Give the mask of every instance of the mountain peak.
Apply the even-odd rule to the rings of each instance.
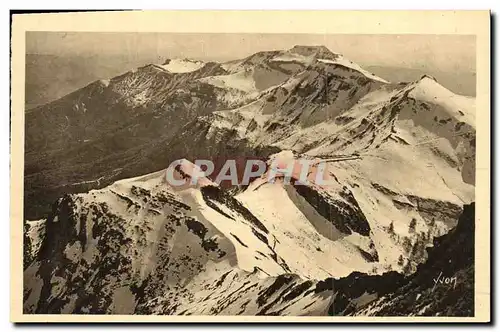
[[[296,45],[290,49],[290,51],[297,52],[307,52],[311,53],[320,52],[328,52],[332,53],[326,46],[322,45]]]
[[[425,74],[421,76],[420,81],[424,80],[425,79],[430,79],[436,82],[437,82],[437,79],[434,77],[430,75],[426,74]]]
[[[318,58],[333,60],[337,59],[341,55],[339,53],[335,53],[323,45],[295,45],[294,47],[288,50],[288,52],[298,54],[304,56],[314,56]]]
[[[454,95],[454,93],[453,93],[440,84],[435,78],[429,75],[425,74],[419,78],[415,83],[415,87],[421,89],[428,90],[430,91],[428,92],[433,94],[441,90],[444,90],[450,92],[446,94]]]
[[[433,104],[439,105],[442,112],[445,112],[447,118],[456,118],[460,122],[464,122],[475,128],[476,124],[475,117],[475,99],[470,97],[458,95],[437,82],[437,80],[431,76],[427,75],[423,75],[419,80],[415,82],[409,96],[418,100]]]

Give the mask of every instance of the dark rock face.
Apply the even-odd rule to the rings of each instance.
[[[357,315],[400,316],[416,315],[423,316],[474,316],[474,244],[475,204],[465,205],[456,227],[447,234],[434,240],[434,246],[428,249],[428,260],[417,267],[416,273],[406,277],[395,272],[391,272],[378,276],[368,276],[358,273],[354,273],[340,280],[328,279],[317,284],[315,291],[320,292],[330,288],[335,295],[328,314],[335,315]],[[373,295],[368,303],[357,301],[367,295]]]
[[[365,236],[368,236],[370,231],[370,226],[366,218],[361,210],[352,193],[346,188],[345,188],[344,192],[341,192],[342,196],[349,204],[343,201],[335,200],[320,193],[308,186],[302,185],[296,185],[295,188],[297,192],[309,202],[323,217],[331,222],[337,229],[346,234],[351,234],[353,231]]]
[[[397,314],[403,315],[415,312],[416,307],[423,309],[422,315],[441,316],[474,316],[474,245],[475,223],[475,203],[466,206],[458,221],[457,226],[447,234],[434,240],[434,246],[428,249],[428,260],[417,267],[417,272],[409,278],[409,283],[388,297],[387,301],[393,304],[394,308],[383,308],[376,314],[381,315]]]
[[[204,186],[201,190],[206,203],[215,210],[224,215],[225,213],[216,206],[212,201],[218,202],[228,207],[241,215],[259,229],[265,234],[269,234],[269,230],[246,208],[237,200],[233,197],[223,190],[217,187],[213,186]],[[234,219],[230,216],[227,216],[231,219]]]

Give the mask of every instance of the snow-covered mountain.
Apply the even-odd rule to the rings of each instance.
[[[159,65],[148,65],[111,79],[96,82],[61,99],[26,113],[25,224],[25,279],[24,310],[28,313],[115,313],[174,314],[289,315],[367,314],[472,315],[473,305],[465,296],[449,307],[423,306],[397,311],[402,290],[418,292],[418,299],[429,301],[430,287],[421,275],[439,274],[436,264],[448,256],[459,261],[447,272],[474,271],[470,256],[452,255],[457,246],[445,239],[473,237],[473,209],[464,214],[464,207],[474,202],[475,164],[475,98],[456,95],[427,75],[411,83],[391,83],[364,70],[360,66],[322,46],[296,46],[289,50],[260,52],[241,60],[219,63],[176,58]],[[287,183],[281,179],[266,181],[269,170],[247,186],[218,185],[206,177],[195,186],[174,187],[165,180],[166,169],[173,160],[184,158],[183,166],[173,171],[191,177],[195,159],[234,158],[244,156],[288,164],[302,158],[325,163],[330,182],[326,185]],[[426,249],[444,243],[440,248]]]

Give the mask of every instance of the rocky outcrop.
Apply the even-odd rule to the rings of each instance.
[[[396,273],[389,273],[379,276],[366,276],[356,273],[340,280],[331,280],[319,284],[324,286],[319,289],[329,288],[336,294],[329,310],[330,315],[411,316],[474,316],[474,242],[475,204],[473,203],[464,207],[463,212],[460,216],[456,227],[447,234],[435,239],[432,247],[427,248],[428,257],[427,261],[419,265],[415,273],[407,277]]]
[[[336,200],[321,193],[308,186],[302,185],[295,186],[295,190],[311,204],[323,217],[331,222],[335,228],[348,235],[354,232],[356,232],[367,237],[370,232],[370,226],[367,220],[351,192],[346,187],[341,194],[342,200]]]

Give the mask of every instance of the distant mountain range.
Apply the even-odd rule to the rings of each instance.
[[[30,109],[58,99],[69,93],[79,89],[98,79],[105,78],[111,78],[129,70],[159,60],[153,57],[147,58],[131,58],[127,56],[67,56],[27,54],[26,59],[26,108]],[[365,63],[364,68],[392,82],[408,82],[413,81],[425,74],[431,75],[449,89],[455,93],[468,96],[476,96],[476,75],[472,72],[454,72],[440,71],[433,69],[420,69],[371,65]]]
[[[265,51],[224,63],[186,59],[171,59],[133,69],[112,78],[103,77],[56,100],[26,111],[25,142],[25,236],[24,309],[26,313],[46,313],[211,315],[420,315],[473,316],[475,149],[475,98],[454,93],[428,74],[405,82],[394,82],[322,46],[296,46],[287,50]],[[312,183],[299,185],[294,177],[289,185],[283,179],[267,182],[270,169],[246,186],[221,186],[208,177],[197,184],[180,188],[165,181],[165,170],[192,179],[195,159],[228,159],[248,156],[287,164],[302,159],[326,163],[326,172],[332,180],[328,185]],[[462,276],[456,284],[434,284],[432,278]],[[174,159],[185,159],[182,167],[169,168]]]
[[[25,101],[26,109],[30,109],[50,102],[58,99],[89,84],[94,81],[103,78],[111,78],[131,69],[142,65],[145,63],[159,61],[153,57],[137,59],[126,56],[108,56],[104,55],[94,56],[67,56],[28,54],[26,56],[26,72]]]

